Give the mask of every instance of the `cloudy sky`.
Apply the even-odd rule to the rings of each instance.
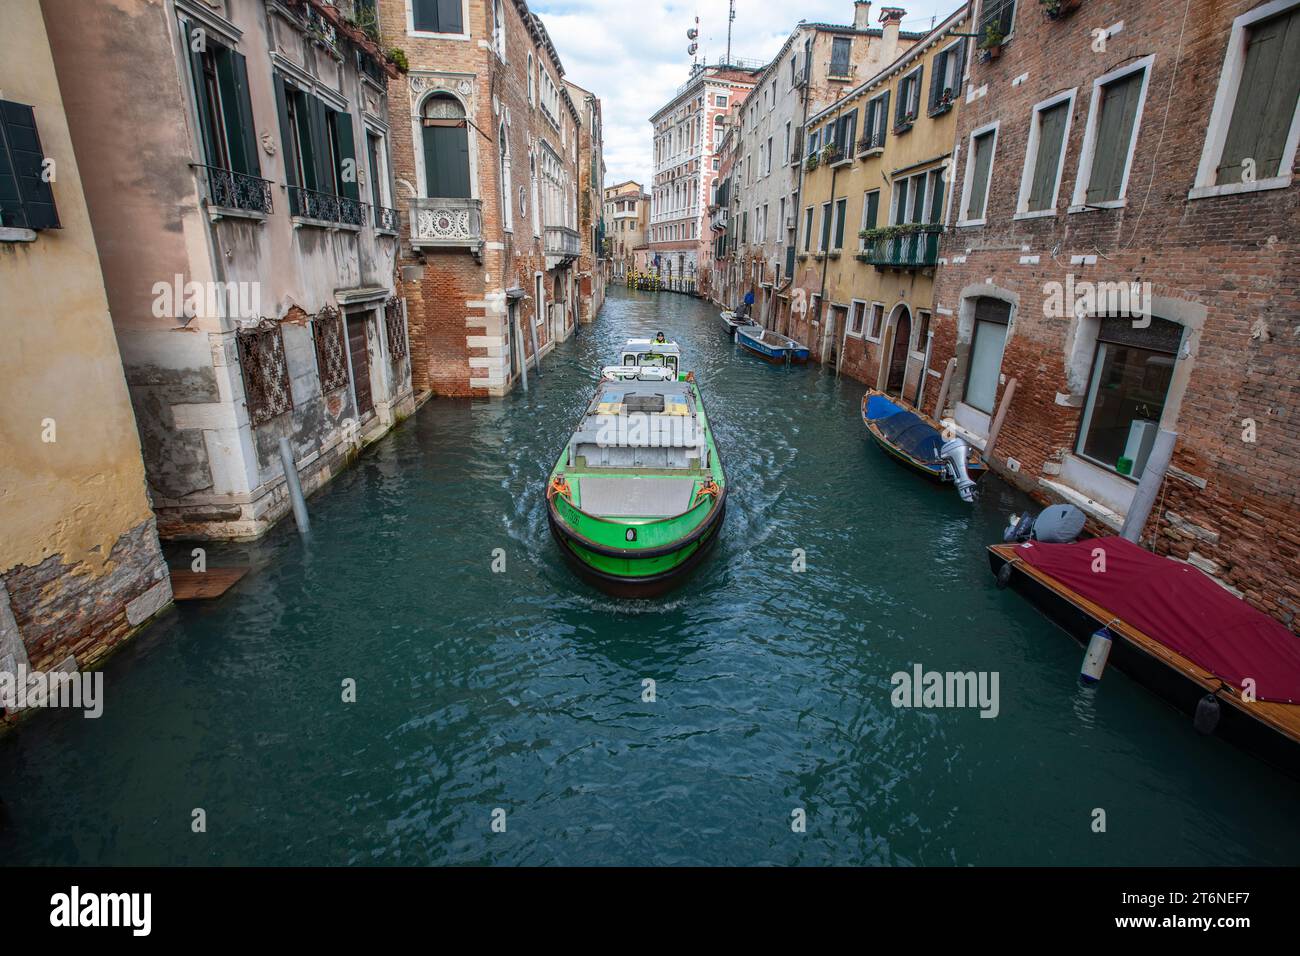
[[[542,17],[565,66],[567,78],[595,93],[602,100],[607,185],[633,178],[649,186],[651,169],[651,135],[648,117],[666,102],[687,78],[692,58],[687,53],[686,30],[700,17],[700,54],[711,62],[726,54],[728,0],[662,3],[651,0],[530,0],[530,7]],[[732,45],[733,56],[767,60],[776,54],[798,20],[851,24],[853,16],[853,0],[737,0]],[[960,6],[960,0],[894,0],[885,4],[874,2],[871,16],[874,27],[882,5],[900,6],[908,11],[903,30],[928,30],[932,17],[942,18]]]

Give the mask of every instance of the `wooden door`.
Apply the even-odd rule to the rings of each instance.
[[[911,316],[905,311],[900,311],[896,325],[890,359],[889,372],[886,389],[890,394],[897,394],[901,397],[904,386],[911,334]]]
[[[353,376],[354,390],[359,416],[363,419],[374,414],[374,406],[370,382],[368,341],[365,316],[349,316],[347,320],[348,345]]]

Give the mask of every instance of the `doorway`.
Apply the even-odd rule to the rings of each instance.
[[[900,306],[895,324],[893,341],[890,353],[886,392],[902,397],[905,382],[911,335],[911,316],[906,307]]]
[[[363,421],[374,415],[374,406],[371,388],[369,354],[367,328],[367,320],[363,314],[347,316],[347,331],[349,355],[353,378],[354,394],[359,420]]]

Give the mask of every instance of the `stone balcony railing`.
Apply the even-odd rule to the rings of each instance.
[[[408,201],[411,245],[415,248],[462,248],[471,250],[476,256],[480,254],[483,242],[482,200],[473,198],[443,198],[415,197]]]
[[[544,252],[547,259],[547,269],[551,268],[565,261],[571,261],[580,255],[581,239],[579,233],[575,230],[567,227],[557,226],[546,226],[544,230]]]

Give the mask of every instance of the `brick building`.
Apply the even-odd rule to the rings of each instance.
[[[606,275],[604,246],[606,225],[604,216],[603,185],[605,170],[603,155],[603,129],[600,100],[592,93],[570,81],[566,81],[569,92],[582,117],[582,123],[578,133],[578,214],[581,239],[580,254],[576,264],[578,293],[576,304],[578,322],[591,323],[604,305]]]
[[[690,77],[650,119],[653,129],[653,163],[648,248],[650,264],[667,280],[688,279],[693,283],[700,265],[711,258],[712,240],[707,219],[707,210],[720,162],[715,154],[721,139],[721,129],[729,114],[736,110],[751,90],[763,64],[747,64],[735,59],[731,63],[705,66],[700,63],[693,67]]]
[[[1102,528],[1120,528],[1148,471],[1159,490],[1143,528],[1153,549],[1199,566],[1245,599],[1300,631],[1300,424],[1296,420],[1300,357],[1299,189],[1293,178],[1300,119],[1300,0],[1256,0],[1190,5],[1180,0],[1095,0],[1063,5],[1052,17],[1038,3],[983,0],[977,21],[984,48],[972,64],[958,126],[954,229],[943,238],[936,281],[932,375],[954,365],[943,403],[970,440],[984,447],[998,408],[1012,394],[991,458],[997,472],[1040,499],[1076,503]],[[1171,465],[1161,477],[1161,451],[1176,433]]]
[[[348,0],[336,7],[317,0],[122,0],[113,4],[43,0],[56,66],[63,78],[112,77],[112,82],[66,81],[64,101],[78,152],[97,158],[82,173],[113,321],[133,401],[160,534],[180,538],[253,538],[263,533],[291,508],[278,440],[289,439],[303,489],[309,494],[347,466],[359,447],[377,439],[414,408],[401,302],[394,296],[397,237],[387,156],[387,75],[398,73],[372,37],[350,20],[358,9]]]
[[[400,120],[393,123],[393,166],[402,194],[403,230],[400,274],[408,305],[415,389],[457,396],[505,394],[526,369],[572,332],[576,312],[578,260],[583,248],[578,204],[581,113],[564,80],[564,68],[541,20],[520,0],[379,0],[379,22],[384,41],[403,48],[410,71],[390,81],[389,92]]]

